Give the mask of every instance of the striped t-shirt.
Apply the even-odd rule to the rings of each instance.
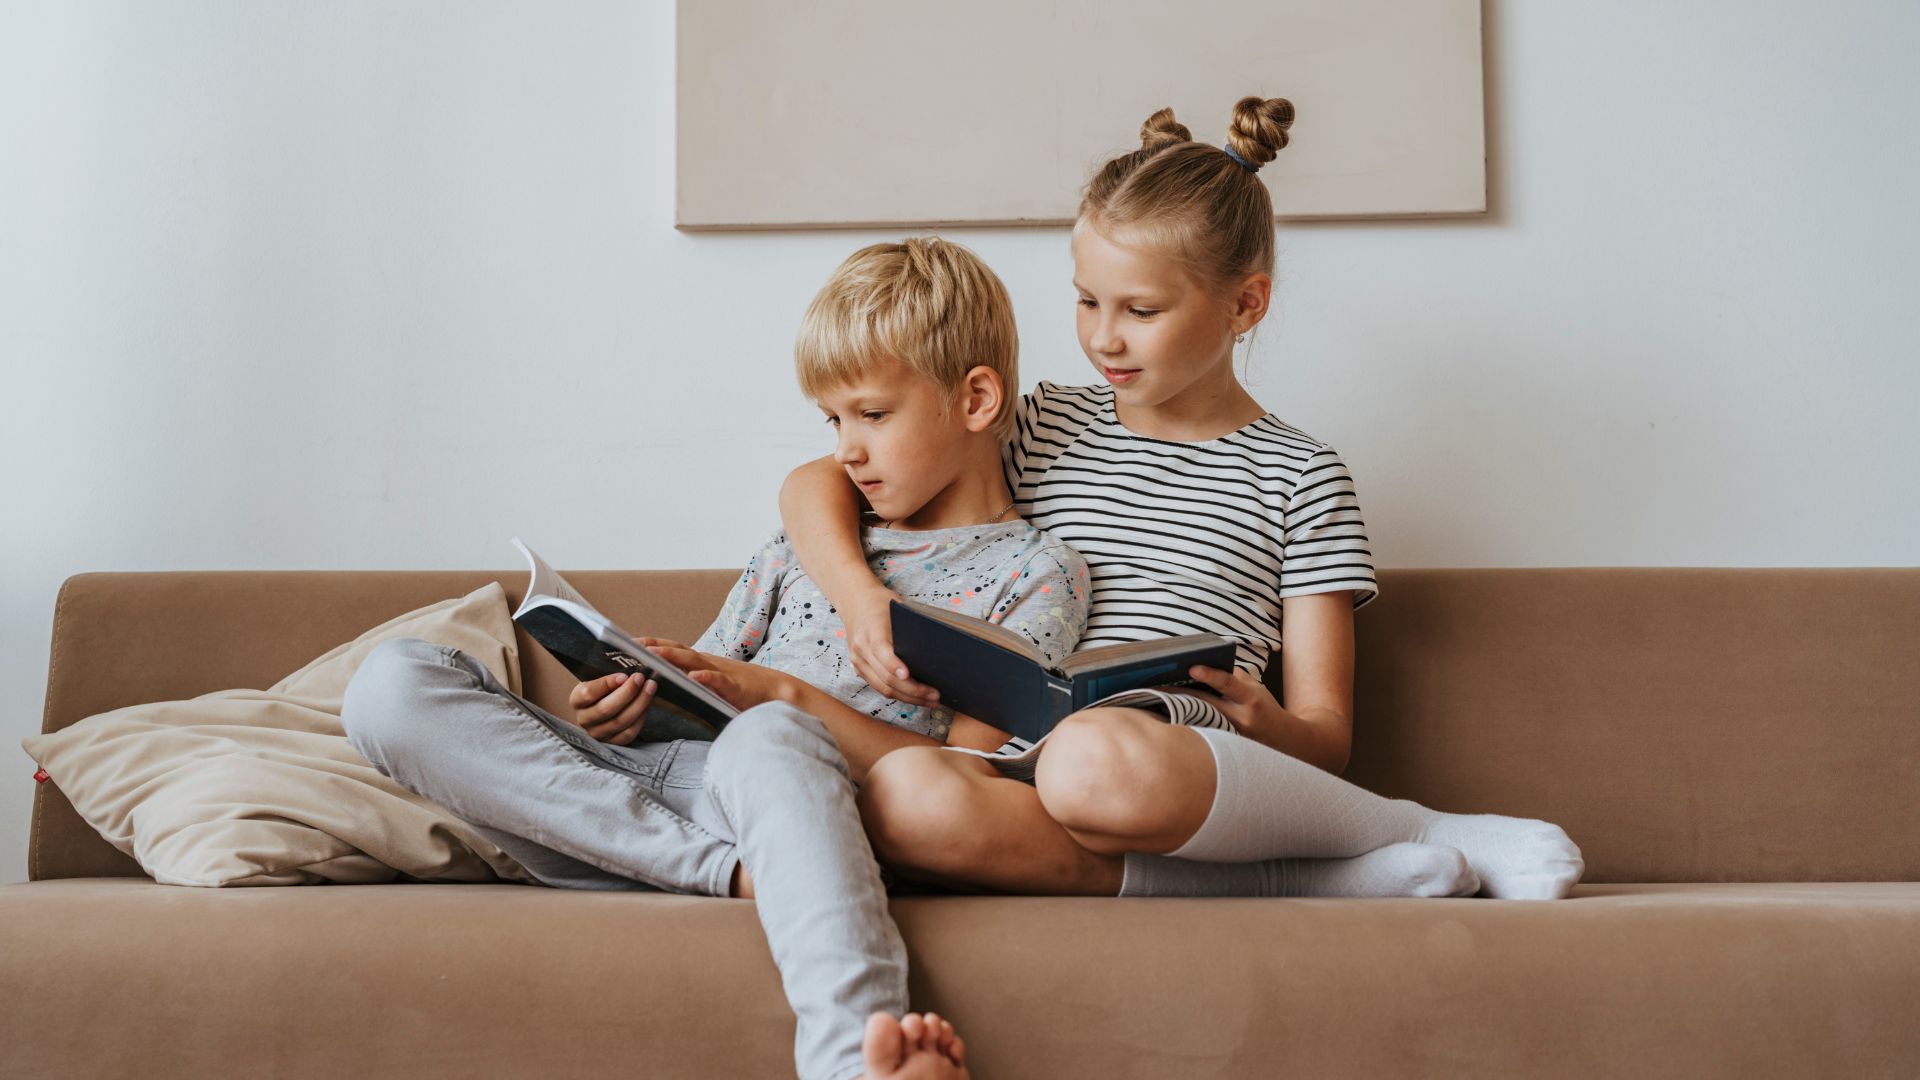
[[[1237,643],[1237,667],[1261,677],[1281,641],[1282,598],[1353,589],[1356,609],[1378,595],[1372,559],[1351,475],[1334,449],[1269,414],[1217,439],[1188,444],[1136,436],[1117,421],[1110,386],[1065,387],[1043,381],[1017,406],[1017,429],[1004,454],[1009,484],[1022,517],[1080,551],[1091,568],[1091,610],[1079,648],[1193,633],[1215,633]]]

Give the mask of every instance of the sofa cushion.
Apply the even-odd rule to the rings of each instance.
[[[387,882],[403,875],[424,879],[469,882],[531,879],[514,861],[465,823],[382,775],[348,743],[339,719],[341,697],[353,673],[376,643],[405,635],[460,647],[477,657],[506,685],[518,689],[519,671],[514,631],[502,586],[492,582],[461,598],[443,600],[392,619],[327,652],[264,690],[228,689],[185,700],[130,706],[90,717],[57,732],[29,737],[22,744],[91,826],[161,883],[201,886]]]
[[[976,1075],[993,1077],[1428,1076],[1910,1076],[1920,1057],[1920,883],[1793,883],[1577,886],[1570,900],[1123,900],[1078,898],[900,897],[892,906],[911,954],[913,1004],[952,1017],[966,1036]],[[275,890],[177,890],[129,879],[73,879],[0,887],[0,1040],[19,1075],[390,1077],[494,1075],[707,1077],[790,1075],[793,1023],[750,902],[665,895],[457,885]]]
[[[185,699],[230,687],[265,688],[317,655],[371,627],[447,597],[463,596],[493,581],[504,582],[509,603],[516,603],[528,576],[523,568],[502,574],[474,571],[194,571],[81,573],[65,581],[56,602],[43,732],[55,733],[90,716],[145,702]],[[567,571],[569,579],[625,626],[636,631],[690,642],[702,631],[739,573],[735,571]],[[73,808],[57,783],[35,784],[28,869],[30,878],[146,876],[137,861],[100,836]],[[555,711],[561,711],[575,679],[525,635],[517,635],[521,694]],[[113,656],[111,665],[93,660]]]

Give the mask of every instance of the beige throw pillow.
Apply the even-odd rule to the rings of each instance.
[[[266,690],[225,690],[186,700],[132,706],[85,718],[58,732],[28,737],[22,744],[91,825],[160,883],[199,886],[390,882],[401,876],[447,882],[532,881],[526,870],[467,824],[384,776],[349,744],[338,717],[345,686],[374,645],[392,637],[416,637],[460,648],[478,658],[504,686],[519,690],[519,663],[506,595],[496,582],[461,598],[446,600],[395,618],[324,654]]]

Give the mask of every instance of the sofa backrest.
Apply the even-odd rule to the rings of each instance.
[[[1568,569],[1396,569],[1380,573],[1381,598],[1357,615],[1356,735],[1348,778],[1373,790],[1447,810],[1537,816],[1561,824],[1584,850],[1588,882],[1920,880],[1920,569]],[[64,584],[56,608],[44,731],[111,708],[235,687],[266,687],[320,653],[395,615],[499,579],[517,604],[524,572],[124,572],[78,575]],[[692,641],[718,607],[736,571],[567,571],[580,590],[629,630]],[[29,869],[32,879],[141,874],[79,818],[52,782],[37,786]],[[563,717],[570,676],[522,636],[523,692]],[[1281,693],[1279,664],[1268,680]]]

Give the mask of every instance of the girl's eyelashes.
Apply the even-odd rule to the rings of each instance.
[[[1129,313],[1140,319],[1149,319],[1161,312],[1154,310],[1134,308],[1128,308]],[[1078,302],[1081,306],[1090,310],[1097,308],[1097,301],[1087,298],[1080,298]]]

